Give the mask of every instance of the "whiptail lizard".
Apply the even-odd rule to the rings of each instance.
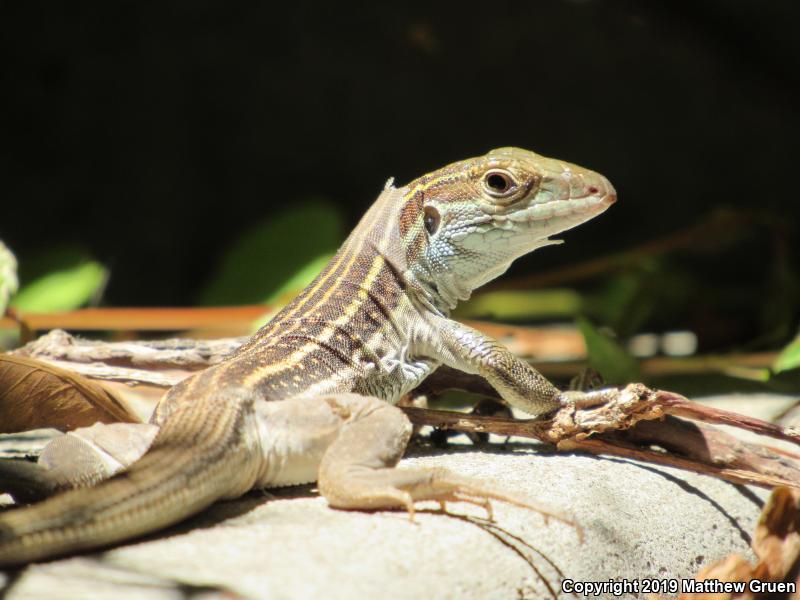
[[[412,514],[418,501],[465,501],[487,506],[490,498],[534,507],[529,501],[484,483],[440,469],[395,469],[410,437],[411,423],[394,403],[442,364],[483,376],[509,404],[535,416],[574,400],[493,339],[449,318],[449,311],[478,287],[503,273],[514,259],[537,248],[559,242],[548,238],[600,214],[617,199],[613,188],[603,176],[580,167],[515,148],[504,148],[439,169],[398,189],[390,182],[329,264],[308,288],[224,362],[198,373],[172,388],[158,405],[151,422],[158,427],[154,441],[140,459],[101,484],[70,490],[28,507],[10,510],[0,515],[0,565],[15,565],[112,544],[172,525],[225,498],[235,498],[252,489],[318,481],[318,489],[332,507],[352,509],[404,508]]]

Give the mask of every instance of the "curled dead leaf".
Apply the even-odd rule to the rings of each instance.
[[[793,569],[800,557],[800,491],[779,486],[773,491],[757,525],[752,545],[754,551],[759,560],[756,573],[761,579],[783,580]]]
[[[10,433],[48,427],[66,431],[100,422],[105,423],[125,422],[134,423],[142,420],[113,392],[98,382],[89,380],[80,375],[38,360],[5,354],[0,356],[0,433]]]

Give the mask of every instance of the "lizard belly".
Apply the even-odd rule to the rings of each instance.
[[[254,487],[258,488],[287,486],[313,482],[317,479],[318,468],[324,453],[336,437],[342,424],[342,416],[331,410],[331,406],[320,397],[307,397],[274,402],[257,402],[256,407],[257,426],[263,463]]]

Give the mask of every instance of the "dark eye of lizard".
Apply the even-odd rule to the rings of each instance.
[[[484,182],[487,192],[493,196],[503,196],[509,193],[515,187],[515,183],[508,173],[501,171],[489,171],[484,178]]]
[[[424,208],[424,224],[425,228],[429,235],[435,233],[439,226],[440,222],[440,215],[438,211],[432,207],[428,206]]]

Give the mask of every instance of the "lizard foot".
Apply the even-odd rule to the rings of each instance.
[[[602,405],[619,396],[619,390],[615,388],[605,388],[600,390],[584,391],[570,390],[561,392],[558,399],[561,407],[569,407],[578,410],[591,408]]]
[[[581,541],[583,537],[582,529],[575,520],[556,510],[544,507],[521,496],[504,490],[498,484],[462,476],[445,469],[402,469],[386,468],[374,470],[370,469],[352,468],[344,484],[332,484],[329,480],[321,488],[330,505],[338,508],[353,509],[372,509],[401,508],[407,511],[412,522],[414,522],[416,502],[433,501],[438,502],[442,511],[447,513],[447,502],[461,502],[475,505],[486,511],[486,518],[491,521],[493,517],[492,501],[499,501],[535,511],[542,515],[546,523],[552,518],[575,528]]]

